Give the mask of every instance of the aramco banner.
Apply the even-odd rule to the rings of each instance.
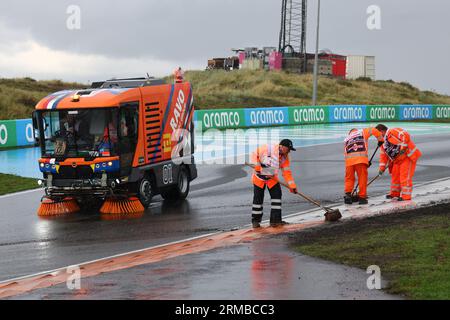
[[[450,105],[333,105],[331,106],[299,106],[260,108],[212,109],[195,111],[194,120],[203,130],[212,129],[227,129],[297,125],[355,122],[400,121],[441,121],[450,119]],[[31,119],[22,119],[20,120],[0,120],[0,148],[32,146],[34,142],[33,128]]]

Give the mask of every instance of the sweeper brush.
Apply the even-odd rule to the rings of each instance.
[[[62,200],[54,200],[47,197],[43,197],[41,201],[40,207],[39,207],[37,212],[38,216],[44,217],[55,216],[73,213],[78,212],[80,209],[77,202],[74,198],[67,197]]]
[[[130,214],[134,214],[144,212],[145,208],[137,197],[131,197],[127,198],[119,197],[111,197],[106,199],[104,203],[100,209],[100,213],[105,214],[119,215]]]

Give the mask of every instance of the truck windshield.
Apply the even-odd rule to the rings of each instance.
[[[117,129],[118,109],[102,109],[76,110],[62,110],[42,111],[38,113],[38,120],[40,123],[40,134],[46,138],[41,140],[42,153],[43,157],[61,158],[78,157],[107,157],[117,155],[117,150],[118,134]]]

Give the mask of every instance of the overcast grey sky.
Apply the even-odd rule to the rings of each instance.
[[[230,48],[254,46],[277,46],[280,24],[281,0],[121,0],[1,0],[0,5],[0,77],[12,77],[29,76],[39,79],[59,78],[65,80],[87,82],[111,77],[140,76],[147,72],[157,76],[170,74],[175,67],[180,65],[186,69],[204,69],[208,58],[232,55]],[[408,81],[421,88],[450,94],[450,21],[447,17],[450,11],[450,0],[322,0],[320,43],[320,48],[343,54],[359,54],[376,56],[377,79],[392,79],[398,81]],[[316,10],[317,0],[308,0],[307,50],[312,53],[314,47]],[[369,30],[366,25],[367,15],[366,10],[369,5],[378,5],[381,10],[381,30]],[[81,29],[69,30],[65,24],[69,16],[66,12],[69,5],[77,5],[81,10]]]

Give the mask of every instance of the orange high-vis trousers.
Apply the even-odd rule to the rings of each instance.
[[[402,162],[394,163],[391,172],[391,191],[390,196],[397,197],[401,196],[405,200],[411,200],[412,193],[413,187],[413,177],[415,172],[416,166],[416,162],[411,160],[408,157],[401,161]]]
[[[361,163],[346,167],[345,182],[345,193],[349,193],[353,192],[353,190],[355,183],[355,172],[358,177],[359,193],[359,198],[367,198],[367,193],[368,171],[368,165],[364,163]]]

